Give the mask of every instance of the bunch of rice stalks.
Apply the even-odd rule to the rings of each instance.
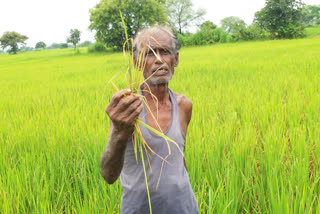
[[[120,14],[124,29],[126,40],[123,45],[123,51],[125,59],[127,63],[126,74],[126,80],[127,88],[129,88],[133,94],[140,96],[147,110],[150,114],[153,119],[156,123],[156,125],[160,131],[153,128],[141,121],[141,117],[137,119],[134,125],[133,140],[133,144],[136,160],[138,163],[138,152],[140,152],[141,159],[143,167],[150,210],[150,214],[152,214],[151,202],[150,197],[149,191],[146,171],[144,159],[143,151],[145,151],[148,163],[150,167],[150,171],[152,172],[152,170],[149,158],[151,157],[150,152],[163,160],[163,164],[164,162],[168,163],[166,160],[171,153],[169,142],[173,143],[178,148],[182,155],[184,154],[180,149],[176,142],[166,136],[161,129],[160,125],[159,125],[155,116],[152,112],[145,97],[142,95],[140,87],[143,83],[149,88],[148,84],[145,82],[149,79],[144,80],[142,72],[144,71],[146,59],[146,55],[147,51],[151,50],[158,59],[162,61],[161,57],[156,54],[149,44],[144,44],[139,53],[136,59],[136,65],[134,65],[133,54],[133,39],[128,37],[126,26],[120,10]],[[144,126],[156,134],[160,136],[165,139],[169,151],[167,157],[162,157],[153,151],[147,143],[143,137],[141,132],[140,125]],[[154,103],[157,108],[157,115],[158,113],[158,102],[156,97],[148,90],[144,90],[143,92],[149,93],[151,96]],[[113,83],[111,78],[110,81],[116,90],[119,91],[118,87]],[[157,186],[158,188],[159,181],[161,176],[162,168],[161,169]],[[139,41],[139,45],[142,45],[143,38]],[[152,39],[157,42],[155,39],[149,36],[148,41]],[[127,52],[132,53],[128,57]]]

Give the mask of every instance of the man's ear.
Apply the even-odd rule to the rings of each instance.
[[[177,53],[175,57],[175,60],[174,67],[177,67],[179,63],[179,53]]]

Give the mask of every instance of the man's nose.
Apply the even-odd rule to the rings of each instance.
[[[156,58],[155,61],[156,64],[162,64],[163,62],[163,60],[159,50],[155,50],[156,55],[155,58]]]

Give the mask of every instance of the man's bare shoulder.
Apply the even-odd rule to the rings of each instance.
[[[192,111],[192,102],[185,96],[181,94],[175,93],[174,91],[174,94],[176,98],[177,102],[180,108],[181,106],[184,111],[185,109],[185,113],[186,112]]]
[[[181,94],[175,93],[174,91],[174,94],[176,98],[179,108],[179,110],[182,110],[185,115],[185,116],[187,123],[189,123],[191,119],[192,109],[192,103],[190,99],[189,99],[185,96]]]

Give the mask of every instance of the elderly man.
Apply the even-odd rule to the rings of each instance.
[[[195,196],[191,187],[183,156],[180,151],[184,151],[186,137],[188,125],[191,119],[192,103],[187,97],[173,92],[168,88],[168,84],[174,73],[175,68],[179,62],[179,43],[171,30],[164,27],[152,27],[139,32],[134,41],[134,58],[135,64],[142,47],[148,45],[143,73],[145,83],[141,85],[141,93],[146,99],[153,115],[157,115],[157,122],[153,120],[151,113],[147,110],[138,96],[132,94],[130,90],[123,90],[114,95],[106,109],[111,124],[107,146],[101,158],[101,174],[110,185],[120,176],[123,191],[121,209],[121,214],[144,214],[149,213],[149,206],[143,168],[140,155],[137,163],[132,142],[133,125],[138,117],[154,129],[161,130],[170,138],[175,141],[177,145],[170,143],[171,155],[166,140],[141,125],[142,135],[147,143],[157,155],[150,153],[150,166],[144,153],[144,159],[146,164],[147,178],[153,214],[191,214],[198,213],[198,208]],[[157,107],[151,94],[157,98]],[[166,163],[159,156],[166,158]]]

